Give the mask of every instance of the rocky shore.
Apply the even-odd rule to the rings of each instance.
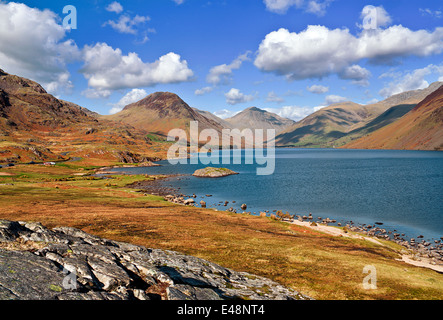
[[[238,204],[238,208],[234,208],[235,203],[231,205],[229,201],[224,201],[214,204],[214,209],[221,206],[226,207],[225,211],[242,214],[257,215],[283,221],[290,223],[295,223],[307,227],[311,227],[330,234],[342,236],[347,235],[349,231],[366,236],[362,238],[370,241],[380,243],[375,240],[380,239],[394,242],[402,246],[409,251],[409,254],[404,256],[408,263],[427,267],[435,270],[439,272],[443,272],[443,237],[432,241],[426,241],[422,235],[412,238],[407,239],[405,234],[396,232],[396,230],[388,230],[382,227],[383,222],[376,222],[372,225],[362,224],[358,224],[352,221],[344,223],[329,218],[313,217],[312,214],[306,215],[291,215],[277,210],[261,212],[257,213],[244,211],[248,208],[246,204]],[[178,193],[174,194],[171,193],[164,196],[167,201],[185,205],[207,207],[208,205],[205,200],[196,201],[197,196],[194,194],[191,196]]]
[[[266,278],[243,272],[237,272],[205,260],[176,252],[149,248],[105,239],[88,234],[81,230],[68,227],[59,227],[51,230],[36,222],[21,222],[0,220],[0,300],[16,299],[27,300],[208,300],[242,299],[263,300],[287,300],[310,299],[300,293],[285,287]]]
[[[222,201],[211,206],[204,200],[197,200],[197,198],[203,199],[209,195],[200,196],[194,195],[186,195],[179,192],[180,190],[164,186],[160,187],[155,181],[149,181],[151,182],[135,184],[131,187],[147,192],[164,196],[166,201],[184,205],[205,207],[211,207],[217,210],[218,207],[225,207],[224,211],[228,211],[233,213],[258,215],[284,221],[291,223],[298,222],[306,222],[305,226],[319,225],[334,228],[327,230],[331,231],[339,227],[344,231],[339,234],[345,234],[350,231],[367,236],[367,239],[380,239],[392,241],[402,246],[410,252],[407,262],[419,265],[423,264],[426,266],[438,271],[443,270],[443,237],[430,241],[426,241],[422,235],[408,238],[405,234],[383,228],[383,222],[375,222],[371,225],[363,224],[359,224],[352,221],[342,222],[338,222],[337,220],[323,217],[315,217],[311,214],[307,215],[296,215],[284,214],[280,211],[276,210],[261,212],[246,212],[247,204],[237,204],[233,201]],[[163,176],[160,178],[171,178],[174,176]]]

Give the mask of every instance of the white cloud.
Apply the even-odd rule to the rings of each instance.
[[[229,65],[225,64],[220,65],[212,67],[209,72],[206,79],[207,82],[214,85],[217,85],[221,83],[225,84],[229,82],[230,77],[235,69],[239,69],[244,61],[250,60],[249,56],[251,52],[249,51],[239,56],[233,61]]]
[[[424,78],[427,76],[432,74],[436,74],[443,77],[443,65],[438,66],[430,64],[426,67],[414,70],[405,74],[399,79],[391,82],[384,88],[379,92],[380,95],[386,98],[399,93],[412,90],[423,89],[427,88],[431,84]],[[443,80],[440,77],[439,81]]]
[[[392,23],[392,19],[382,5],[377,7],[370,5],[366,5],[363,9],[361,13],[362,24],[357,26],[363,29],[369,30],[372,29],[376,29],[390,25]]]
[[[304,1],[302,0],[264,0],[265,5],[268,10],[273,12],[282,14],[287,12],[287,11],[290,7],[294,6],[299,9],[302,5]]]
[[[313,85],[309,87],[307,87],[307,89],[308,91],[315,94],[323,94],[329,91],[329,87],[324,86],[320,85]]]
[[[242,111],[233,111],[226,109],[224,109],[219,111],[213,112],[215,113],[213,114],[222,119],[226,119],[236,115],[237,114]]]
[[[130,91],[124,96],[116,103],[113,106],[109,113],[114,114],[121,111],[124,107],[130,104],[138,101],[142,99],[147,96],[147,92],[143,89],[141,89],[135,88]]]
[[[306,11],[310,13],[316,14],[318,16],[323,16],[326,14],[326,10],[327,8],[333,0],[317,1],[319,0],[310,0],[307,5]]]
[[[267,97],[266,100],[268,102],[274,102],[281,103],[285,101],[282,97],[278,96],[274,91],[270,91],[272,92],[269,92]]]
[[[171,52],[162,56],[154,62],[150,63],[143,62],[137,54],[133,52],[124,55],[119,48],[114,49],[105,43],[98,43],[93,46],[85,46],[83,52],[84,66],[80,70],[88,80],[88,84],[90,88],[101,90],[112,90],[128,88],[144,87],[153,86],[157,84],[176,83],[190,81],[193,76],[193,71],[188,68],[187,60],[182,60],[179,54]]]
[[[295,121],[299,121],[303,119],[314,112],[314,109],[309,107],[289,106],[284,106],[280,108],[265,108],[266,111],[274,113],[282,117],[290,119]]]
[[[15,74],[29,78],[42,84],[48,92],[55,94],[59,91],[71,88],[70,74],[67,69],[67,64],[81,58],[80,50],[72,39],[65,39],[67,31],[58,22],[62,20],[53,11],[35,9],[19,3],[6,3],[0,2],[0,68],[9,73]]]
[[[237,104],[244,103],[251,101],[255,99],[255,97],[251,95],[246,95],[240,92],[240,90],[235,88],[232,88],[229,92],[225,93],[226,101],[229,104],[233,105]]]
[[[321,16],[326,13],[326,9],[333,0],[322,0],[324,1],[316,0],[311,0],[307,1],[303,0],[263,0],[266,6],[267,10],[276,13],[281,14],[285,14],[289,8],[294,7],[298,9],[302,9],[307,12],[315,14]]]
[[[109,20],[102,25],[104,26],[109,25],[115,30],[121,33],[133,34],[137,34],[137,30],[136,28],[137,26],[146,22],[150,21],[150,17],[146,16],[141,16],[137,15],[133,17],[130,17],[129,15],[123,14],[125,15],[121,15],[117,21],[111,20]]]
[[[105,8],[106,10],[110,12],[114,12],[118,14],[122,12],[123,11],[123,7],[122,6],[119,2],[115,1],[114,1]]]
[[[207,86],[209,87],[204,87],[200,89],[195,90],[194,94],[200,96],[205,94],[208,93],[212,92],[214,89],[214,87],[211,87]]]
[[[328,95],[325,100],[325,104],[328,105],[335,104],[347,101],[349,100],[345,97],[340,96],[336,95]]]
[[[358,65],[351,65],[353,66],[346,67],[343,71],[343,72],[339,74],[340,78],[345,79],[352,80],[353,83],[362,86],[369,86],[369,79],[371,76],[371,72],[368,70]]]
[[[180,4],[184,3],[184,0],[173,0],[176,4],[180,5]]]
[[[400,25],[390,27],[386,29],[364,30],[357,36],[352,35],[348,29],[335,29],[331,30],[323,26],[314,26],[310,25],[305,30],[298,33],[289,31],[283,28],[269,33],[261,43],[254,64],[260,70],[286,76],[288,80],[293,80],[313,78],[320,78],[333,74],[345,73],[347,68],[364,59],[374,63],[391,63],[400,57],[413,56],[424,57],[441,53],[443,49],[443,28],[439,27],[432,31],[423,30],[413,31]]]
[[[86,97],[92,99],[100,99],[105,98],[105,99],[111,96],[112,92],[112,91],[104,89],[97,89],[87,88],[86,90],[82,91],[82,93],[81,94]]]

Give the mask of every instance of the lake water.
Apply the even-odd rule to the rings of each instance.
[[[225,210],[231,206],[240,211],[240,206],[243,202],[248,206],[247,211],[254,212],[280,210],[292,214],[307,215],[311,212],[315,219],[319,217],[335,219],[343,223],[350,222],[372,224],[383,221],[383,228],[405,233],[407,237],[416,237],[422,234],[427,240],[438,239],[443,236],[443,152],[374,150],[310,149],[276,149],[275,170],[274,174],[267,176],[256,176],[257,165],[246,165],[243,157],[242,164],[218,165],[209,165],[216,167],[226,167],[240,174],[217,179],[191,177],[193,171],[208,166],[202,164],[172,165],[165,161],[160,162],[161,167],[121,168],[114,170],[119,172],[153,174],[185,174],[160,182],[164,186],[172,187],[186,195],[196,194],[198,202],[203,198],[209,207]],[[230,201],[227,208],[218,202]],[[213,197],[205,197],[209,193]]]

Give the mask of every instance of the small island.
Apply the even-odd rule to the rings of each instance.
[[[193,174],[193,176],[199,177],[216,178],[223,177],[231,175],[235,175],[238,174],[238,173],[226,168],[221,168],[207,167],[207,168],[196,170]]]

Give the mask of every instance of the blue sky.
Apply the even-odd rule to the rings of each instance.
[[[443,4],[439,1],[267,0],[166,0],[144,1],[140,0],[120,1],[41,1],[0,2],[0,67],[7,72],[27,77],[42,83],[47,90],[58,97],[78,104],[101,114],[116,112],[126,105],[156,91],[168,91],[176,93],[192,107],[210,111],[225,118],[252,105],[298,120],[326,105],[347,100],[367,104],[403,91],[423,88],[435,81],[443,79]],[[64,19],[73,11],[62,12],[66,5],[72,5],[76,10],[76,28],[69,29],[73,20]]]

